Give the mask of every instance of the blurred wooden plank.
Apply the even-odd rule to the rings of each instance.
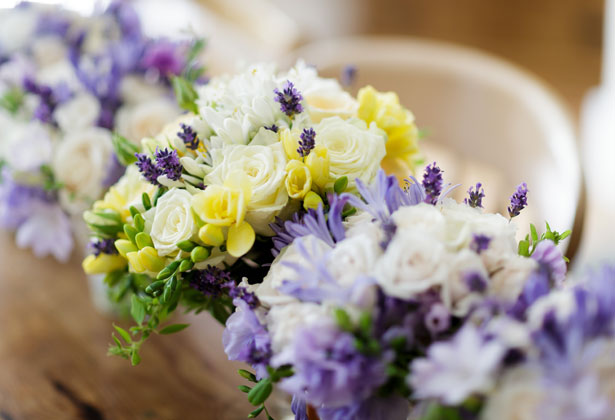
[[[59,264],[52,259],[36,260],[29,252],[16,249],[9,234],[1,233],[0,241],[0,420],[65,419],[111,420],[231,419],[244,418],[252,409],[236,387],[242,381],[236,373],[237,365],[225,360],[220,339],[221,328],[204,313],[193,327],[173,337],[153,337],[144,347],[142,365],[132,368],[126,360],[106,356],[106,349],[110,340],[112,320],[102,316],[93,308],[85,279],[77,259],[66,265]]]

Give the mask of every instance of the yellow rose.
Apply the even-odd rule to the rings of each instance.
[[[97,256],[91,255],[87,256],[82,263],[82,266],[85,273],[90,275],[97,274],[104,274],[124,268],[128,262],[120,255],[111,255],[102,253]]]
[[[285,181],[285,185],[289,196],[294,199],[301,199],[311,190],[312,178],[309,168],[302,162],[298,160],[290,160],[286,166],[286,171],[287,175]]]
[[[375,122],[377,126],[386,132],[388,137],[386,144],[386,156],[381,165],[386,168],[392,168],[407,167],[412,172],[418,152],[418,130],[415,124],[413,113],[401,106],[398,96],[393,92],[379,93],[371,86],[366,86],[359,91],[358,96],[359,107],[357,116],[368,123]]]
[[[306,158],[305,163],[309,170],[311,175],[312,181],[315,184],[319,187],[324,188],[326,184],[328,184],[330,180],[330,162],[328,149],[323,145],[316,145]]]
[[[139,210],[144,211],[141,198],[145,191],[150,197],[152,197],[156,187],[143,179],[135,165],[130,165],[118,183],[111,187],[102,200],[95,202],[94,209],[111,209],[117,211],[121,216],[124,223],[130,216],[129,208],[134,205]]]

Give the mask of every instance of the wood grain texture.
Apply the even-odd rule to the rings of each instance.
[[[192,327],[172,337],[154,337],[144,346],[142,364],[133,368],[125,360],[107,356],[106,351],[110,338],[113,320],[98,313],[91,303],[86,281],[77,258],[64,266],[51,259],[37,260],[28,252],[16,249],[10,235],[2,232],[0,239],[0,420],[25,420],[68,419],[107,420],[242,419],[252,410],[236,387],[242,381],[235,372],[239,365],[227,361],[222,351],[220,327],[205,314],[195,319],[191,317]]]

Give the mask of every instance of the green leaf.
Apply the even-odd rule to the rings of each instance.
[[[176,333],[181,331],[188,327],[191,324],[174,324],[163,328],[163,329],[159,331],[160,334],[167,335]]]
[[[564,232],[559,236],[559,239],[560,241],[566,239],[569,235],[570,237],[571,231],[572,230],[568,230]]]
[[[119,161],[123,166],[127,166],[137,161],[135,154],[139,152],[138,146],[128,140],[124,137],[116,133],[113,133],[112,138],[112,142],[113,148],[117,157]]]
[[[535,226],[532,224],[530,224],[531,237],[533,242],[536,243],[538,240],[538,235]]]
[[[131,357],[131,362],[132,366],[136,366],[140,363],[141,359],[141,358],[137,350],[133,350]]]
[[[116,325],[113,325],[114,328],[127,343],[132,343],[132,339],[129,333],[124,329]]]
[[[436,403],[431,403],[427,409],[425,415],[422,416],[420,420],[462,420],[461,416],[457,408],[443,406]]]
[[[198,108],[196,104],[196,100],[198,99],[198,95],[189,81],[184,78],[176,76],[172,76],[171,81],[178,105],[182,108],[193,113],[198,114]]]
[[[248,393],[249,393],[252,388],[248,386],[244,385],[239,385],[238,388],[241,392]]]
[[[6,109],[9,113],[14,114],[18,111],[21,106],[23,102],[24,94],[20,89],[16,88],[11,88],[4,93],[0,99],[0,107]]]
[[[334,315],[337,323],[340,328],[345,331],[352,331],[353,327],[352,322],[349,315],[348,314],[344,309],[340,308],[336,308],[334,312]]]
[[[252,388],[248,394],[248,400],[252,405],[257,406],[263,404],[270,395],[273,389],[273,386],[269,378],[265,378],[260,381]]]
[[[135,295],[131,295],[131,308],[130,313],[133,318],[138,324],[142,324],[142,323],[145,318],[146,312],[146,308],[144,303]]]
[[[518,253],[519,255],[528,257],[529,255],[529,241],[527,240],[521,240],[518,245]]]
[[[149,195],[145,192],[142,195],[142,204],[146,211],[150,209],[152,207],[151,202]]]
[[[255,383],[259,381],[257,379],[256,377],[253,373],[248,371],[244,369],[239,369],[238,372],[239,375],[248,380]]]
[[[340,194],[344,192],[346,190],[348,183],[348,177],[346,176],[342,176],[335,181],[334,186],[334,190],[336,194]]]
[[[248,418],[256,418],[264,409],[265,408],[263,404],[262,406],[252,411],[248,416]]]
[[[362,312],[359,317],[359,327],[361,331],[368,335],[371,333],[372,323],[371,314],[368,312]]]

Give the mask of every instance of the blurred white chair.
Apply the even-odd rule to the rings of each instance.
[[[505,213],[509,198],[519,183],[527,182],[529,190],[529,207],[516,220],[522,237],[528,232],[530,222],[536,223],[539,232],[544,230],[544,220],[548,221],[553,229],[560,231],[573,228],[573,236],[562,245],[570,257],[576,252],[582,229],[584,203],[584,185],[573,125],[568,114],[558,99],[542,82],[511,64],[478,51],[445,43],[407,38],[347,38],[308,45],[296,50],[282,65],[290,65],[299,57],[315,65],[324,76],[338,77],[347,65],[357,66],[357,78],[354,88],[370,84],[380,91],[397,91],[402,103],[414,112],[418,126],[429,133],[422,145],[426,163],[436,160],[445,172],[445,182],[463,183],[454,194],[457,199],[464,197],[469,186],[482,181],[487,196],[484,203],[487,210]]]

